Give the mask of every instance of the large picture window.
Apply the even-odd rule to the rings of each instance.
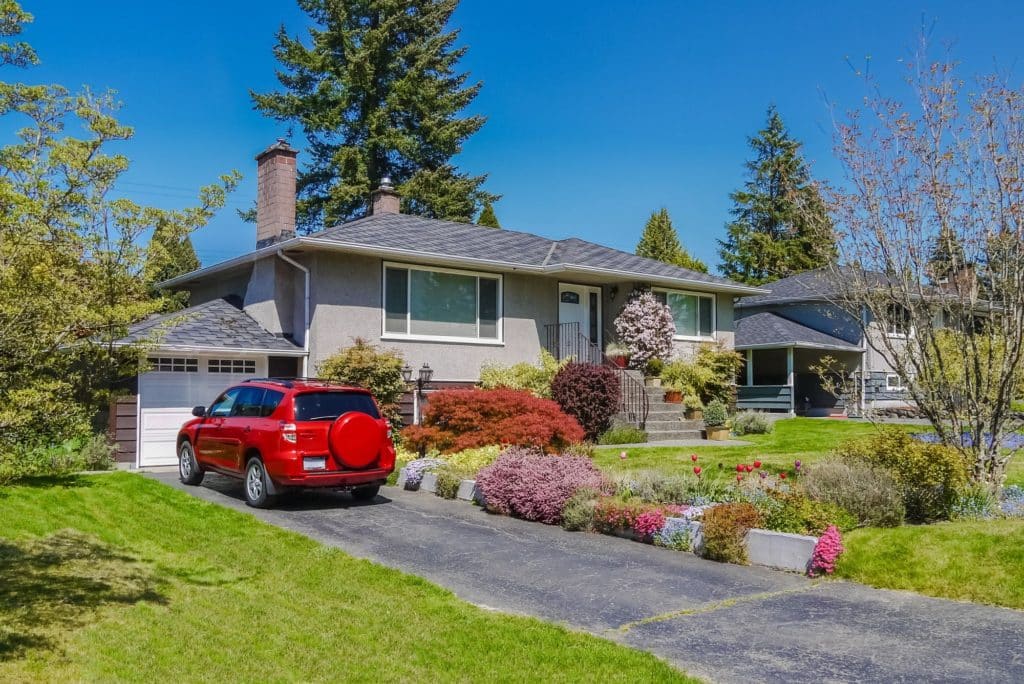
[[[715,336],[715,296],[667,290],[655,290],[654,294],[659,300],[668,305],[672,313],[676,329],[676,337],[686,339],[709,339]]]
[[[386,263],[384,270],[384,336],[399,336],[490,341],[501,341],[501,277],[446,269],[432,269]]]

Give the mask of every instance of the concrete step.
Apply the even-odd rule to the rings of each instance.
[[[654,442],[675,440],[696,439],[703,439],[703,433],[698,430],[678,430],[676,431],[655,431],[657,432],[648,431],[648,442]]]
[[[674,420],[678,421],[684,419],[684,412],[670,409],[666,410],[652,406],[648,413],[648,420]]]
[[[672,420],[653,420],[649,417],[646,423],[646,428],[649,432],[663,430],[667,431],[688,430],[700,430],[704,427],[702,421],[683,421],[678,419]]]

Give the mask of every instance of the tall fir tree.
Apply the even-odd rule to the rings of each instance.
[[[185,307],[188,303],[188,292],[168,292],[159,290],[155,285],[171,278],[199,269],[201,264],[189,236],[170,223],[161,223],[155,229],[147,248],[143,270],[143,276],[152,296],[162,296],[165,301],[163,311],[174,311]]]
[[[766,127],[748,141],[755,156],[745,164],[750,177],[741,189],[731,194],[733,220],[727,227],[727,240],[719,240],[722,274],[744,283],[759,285],[781,278],[825,266],[836,256],[835,237],[825,204],[800,152],[801,143],[791,137],[775,107],[768,108]]]
[[[493,205],[490,200],[485,201],[482,209],[476,222],[477,225],[487,227],[496,228],[500,229],[501,227],[500,223],[494,211]]]
[[[482,83],[467,84],[468,74],[457,69],[468,48],[454,46],[459,32],[446,28],[459,0],[299,0],[298,4],[313,21],[308,44],[280,28],[274,53],[281,66],[277,74],[283,90],[252,95],[257,109],[272,118],[300,126],[308,142],[304,167],[299,176],[298,220],[300,229],[308,231],[350,220],[367,212],[369,194],[388,176],[403,195],[403,211],[429,217],[470,222],[484,202],[499,198],[483,190],[486,175],[472,176],[457,169],[450,161],[485,122],[484,116],[461,114],[479,93]]]
[[[636,255],[653,259],[703,273],[707,273],[707,266],[700,260],[690,255],[680,242],[677,232],[672,223],[667,209],[663,208],[652,212],[636,248]]]
[[[947,281],[952,276],[967,265],[966,255],[963,243],[953,229],[945,224],[934,238],[928,261],[928,275],[933,284]]]

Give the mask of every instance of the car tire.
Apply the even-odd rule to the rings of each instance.
[[[246,467],[243,485],[244,494],[247,505],[256,508],[267,508],[272,506],[276,500],[276,496],[269,494],[273,487],[264,464],[259,457],[248,460]]]
[[[194,453],[191,443],[186,440],[182,442],[179,448],[179,478],[182,483],[187,485],[194,486],[200,485],[204,478],[205,472],[199,465]]]
[[[354,499],[358,501],[371,501],[376,498],[380,489],[380,485],[375,485],[371,486],[359,487],[353,489],[351,493]]]

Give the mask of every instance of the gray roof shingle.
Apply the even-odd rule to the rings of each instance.
[[[833,301],[840,298],[844,292],[843,286],[837,282],[835,273],[830,268],[823,268],[802,273],[775,281],[761,286],[770,293],[745,297],[736,303],[737,308],[753,307],[807,301]],[[886,286],[889,281],[885,275],[874,271],[866,271],[854,272],[851,267],[843,267],[840,272],[849,273],[857,285],[867,283],[880,288]]]
[[[770,346],[786,347],[791,346],[807,348],[862,352],[861,347],[844,340],[811,328],[771,312],[762,312],[736,319],[735,326],[735,348],[739,349]]]
[[[310,239],[369,248],[404,250],[437,257],[491,261],[502,265],[571,270],[575,268],[608,270],[627,276],[657,279],[681,280],[736,290],[745,286],[729,279],[698,272],[646,258],[576,238],[554,240],[523,232],[485,228],[471,224],[450,222],[403,214],[379,214],[359,219],[310,235]]]
[[[147,319],[131,326],[128,335],[118,340],[118,344],[151,343],[160,348],[207,348],[215,350],[253,350],[292,354],[303,351],[301,347],[286,339],[268,332],[249,315],[226,299],[215,299],[183,310]]]

